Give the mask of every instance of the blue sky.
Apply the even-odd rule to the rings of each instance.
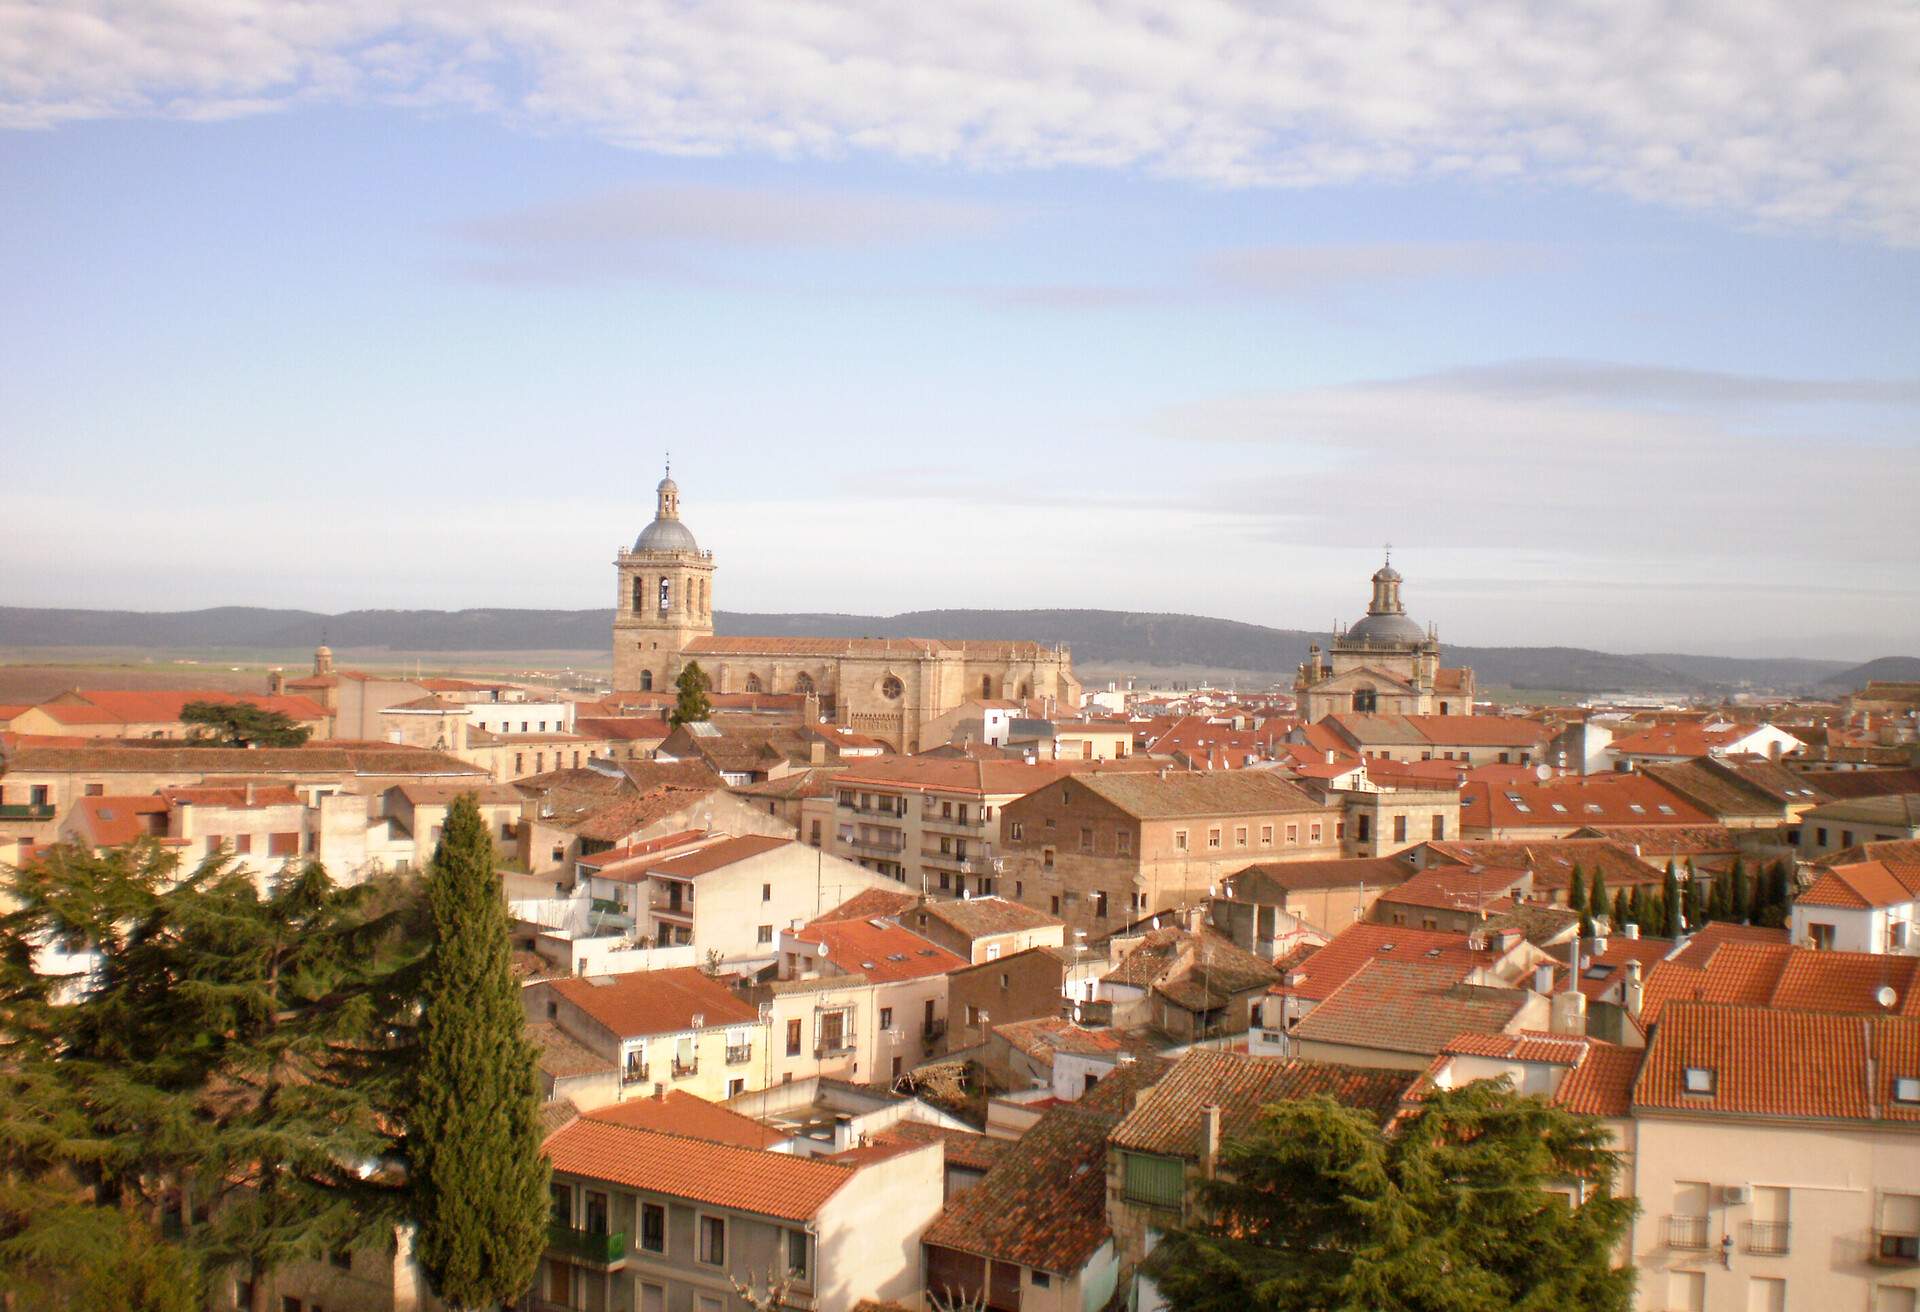
[[[1413,611],[1454,641],[1860,657],[1920,649],[1920,255],[1920,92],[1898,72],[1920,52],[1920,9],[1896,5],[1803,6],[1622,4],[1540,17],[1523,6],[1293,6],[1256,20],[1234,5],[935,7],[888,21],[846,5],[652,4],[531,21],[517,9],[173,2],[136,13],[28,6],[0,12],[0,435],[16,478],[0,551],[0,603],[168,609],[227,603],[320,607],[610,604],[612,551],[648,519],[662,452],[671,447],[690,525],[718,555],[723,609],[882,612],[945,606],[1090,606],[1189,611],[1299,628],[1355,617],[1382,541],[1393,540]]]

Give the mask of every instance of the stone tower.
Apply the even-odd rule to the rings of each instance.
[[[613,631],[613,686],[616,691],[670,691],[681,666],[681,654],[689,642],[712,633],[711,580],[715,568],[711,552],[701,550],[690,530],[680,521],[678,485],[673,481],[669,473],[658,483],[656,517],[639,535],[631,550],[621,550],[615,561],[618,583]]]

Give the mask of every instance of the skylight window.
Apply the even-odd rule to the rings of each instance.
[[[1670,805],[1664,804],[1659,804],[1657,808],[1661,814],[1671,816],[1677,813]]]
[[[1643,805],[1638,803],[1629,803],[1628,809],[1635,814],[1645,814],[1645,809]]]
[[[1555,812],[1565,814],[1568,810],[1565,804],[1558,802],[1552,802],[1551,809]]]
[[[1683,1069],[1684,1091],[1690,1095],[1711,1096],[1716,1092],[1716,1071],[1712,1068],[1691,1066]]]
[[[1893,1083],[1893,1100],[1898,1103],[1913,1105],[1920,1104],[1920,1077],[1896,1077]]]
[[[1600,804],[1592,802],[1588,802],[1584,804],[1584,809],[1587,813],[1599,815],[1603,813],[1603,808]]]
[[[1530,808],[1526,803],[1517,801],[1514,804],[1515,810],[1522,813],[1530,813]]]

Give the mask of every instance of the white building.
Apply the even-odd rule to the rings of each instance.
[[[1818,949],[1878,954],[1920,955],[1920,866],[1892,864],[1880,860],[1829,866],[1792,905],[1791,936],[1794,944]]]

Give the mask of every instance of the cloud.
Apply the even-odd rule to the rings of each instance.
[[[1855,233],[1906,244],[1920,241],[1920,8],[1911,5],[1793,0],[1646,0],[1550,5],[1508,0],[1444,7],[1418,0],[1303,0],[1299,3],[975,0],[912,6],[784,0],[635,0],[619,5],[529,6],[510,0],[321,0],[292,6],[237,0],[70,1],[0,6],[0,125],[28,128],[103,117],[232,115],[284,104],[366,102],[490,111],[533,129],[583,131],[636,148],[680,154],[755,152],[827,158],[859,152],[981,167],[1134,168],[1215,185],[1305,187],[1463,176],[1497,183],[1521,175],[1734,218],[1741,224]]]
[[[1337,244],[1262,246],[1218,253],[1204,262],[1203,273],[1212,284],[1223,290],[1290,297],[1327,292],[1347,287],[1433,279],[1486,276],[1543,267],[1557,257],[1550,249],[1534,245],[1485,242],[1382,242]]]
[[[1845,573],[1852,566],[1886,567],[1920,552],[1920,530],[1909,509],[1920,502],[1920,400],[1913,380],[1789,380],[1557,360],[1500,365],[1429,376],[1217,398],[1169,409],[1151,425],[1162,438],[1256,447],[1287,470],[1282,478],[1243,483],[1233,509],[1286,503],[1293,516],[1249,522],[1249,533],[1264,540],[1353,546],[1391,536],[1431,547],[1476,548],[1505,541],[1629,562],[1667,578],[1679,561],[1706,562],[1751,574],[1768,569],[1818,572],[1839,586],[1878,582]],[[1855,436],[1851,426],[1792,412],[1804,402],[1879,404],[1883,423],[1874,441]]]

